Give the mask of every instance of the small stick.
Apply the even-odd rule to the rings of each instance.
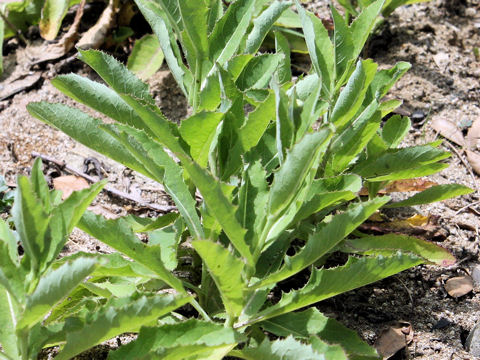
[[[466,168],[469,173],[471,177],[475,188],[477,193],[479,192],[479,188],[474,174],[472,170],[470,165],[465,161],[461,155],[461,153],[448,141],[443,142],[448,145],[449,148],[453,150],[458,157]]]
[[[8,27],[10,27],[12,31],[14,31],[20,40],[25,46],[27,45],[27,41],[20,30],[16,28],[16,26],[9,21],[9,20],[1,10],[0,11],[0,16]]]
[[[107,184],[104,188],[104,190],[117,197],[131,201],[137,203],[142,207],[161,212],[170,212],[178,209],[174,206],[169,206],[161,205],[150,203],[140,198],[131,195],[127,193],[116,189],[112,187]],[[60,161],[49,156],[35,152],[30,153],[34,157],[40,157],[43,161],[52,163],[58,166],[62,169],[87,180],[92,183],[98,182],[95,178],[89,175],[79,171],[67,165],[64,161]]]
[[[454,213],[454,215],[457,215],[463,211],[467,209],[469,209],[473,211],[478,215],[480,215],[476,210],[472,208],[474,206],[480,204],[480,201],[476,201],[476,202],[471,203],[461,208]]]

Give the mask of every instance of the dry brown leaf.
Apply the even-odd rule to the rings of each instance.
[[[433,56],[434,61],[439,68],[443,71],[444,71],[449,64],[450,63],[450,59],[448,54],[443,52],[439,52]]]
[[[35,85],[41,78],[41,73],[29,73],[9,82],[2,83],[0,87],[0,101],[5,99],[20,92],[28,89]]]
[[[383,189],[379,191],[379,194],[386,194],[398,192],[423,191],[437,184],[436,182],[433,182],[423,178],[415,178],[413,179],[397,180],[393,182]],[[363,187],[359,193],[360,196],[368,196],[368,191],[366,187]]]
[[[62,199],[65,199],[71,195],[75,191],[81,190],[89,187],[88,182],[83,178],[71,175],[61,176],[53,179],[53,185],[56,190],[62,190]]]
[[[474,121],[472,125],[469,129],[466,138],[465,137],[467,147],[471,150],[475,150],[480,149],[480,119],[478,119]]]
[[[472,278],[468,275],[462,275],[462,276],[451,278],[447,280],[444,287],[448,294],[453,297],[456,298],[463,296],[467,294],[473,290],[473,282]]]
[[[119,0],[110,0],[107,6],[102,13],[96,24],[83,34],[77,44],[77,47],[83,49],[97,49],[103,44],[108,33],[115,24],[115,16],[118,11]]]
[[[453,142],[462,147],[465,145],[465,141],[463,135],[461,131],[457,126],[457,125],[442,116],[437,116],[432,119],[431,123],[431,127],[440,134],[447,139]]]
[[[86,0],[82,0],[77,10],[75,18],[67,33],[64,34],[60,40],[56,43],[46,45],[42,44],[41,46],[30,46],[27,50],[29,58],[30,57],[32,65],[60,58],[68,53],[73,48],[78,37],[78,32],[80,21],[83,15],[84,7]]]
[[[413,332],[410,323],[406,322],[398,322],[398,323],[390,327],[381,334],[375,343],[375,347],[377,351],[382,357],[384,360],[388,359],[394,355],[400,350],[407,346],[413,339]]]
[[[480,154],[477,153],[469,150],[466,150],[467,158],[468,161],[472,167],[473,170],[479,175],[480,175]]]

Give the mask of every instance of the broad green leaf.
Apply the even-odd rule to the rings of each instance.
[[[221,295],[227,314],[233,318],[238,317],[243,308],[245,299],[245,283],[243,276],[245,265],[240,259],[236,257],[229,251],[220,245],[211,241],[195,241],[191,243],[202,259],[206,264],[214,280]]]
[[[220,0],[206,0],[206,2],[208,9],[208,16],[207,20],[208,30],[208,35],[212,32],[215,25],[223,15],[223,2]]]
[[[271,83],[275,94],[276,114],[276,144],[278,156],[281,164],[283,164],[287,149],[291,148],[294,141],[294,124],[289,112],[289,100],[284,90],[280,88],[277,77]]]
[[[292,335],[297,338],[303,338],[307,339],[312,335],[316,335],[324,341],[330,344],[340,344],[347,352],[351,356],[361,356],[379,358],[375,349],[364,342],[355,331],[349,329],[334,319],[326,317],[315,308],[310,308],[304,311],[284,314],[260,323],[260,326],[272,334],[285,337]]]
[[[209,52],[208,34],[207,15],[208,9],[204,1],[177,0],[184,29],[190,39],[193,46],[195,48],[197,61],[203,61],[203,58],[208,56]]]
[[[144,325],[149,325],[160,317],[169,313],[179,307],[184,305],[190,301],[192,297],[173,295],[157,295],[150,297],[143,296],[136,300],[127,298],[124,302],[117,305],[108,303],[93,315],[91,320],[87,321],[80,329],[68,333],[65,345],[56,357],[59,360],[67,360],[84,351],[92,347],[117,335],[127,332],[137,332]]]
[[[464,195],[472,193],[474,190],[462,185],[456,184],[449,184],[443,185],[433,186],[423,191],[418,193],[411,197],[402,201],[396,202],[385,206],[389,208],[405,207],[426,204],[441,201],[446,199]]]
[[[98,119],[92,118],[80,110],[68,107],[62,104],[52,104],[44,102],[38,103],[31,103],[27,105],[27,109],[31,115],[44,122],[54,127],[59,129],[76,140],[96,151],[103,154],[120,163],[147,176],[151,176],[149,172],[135,158],[123,145],[110,135],[105,132],[100,130],[99,127],[103,123]]]
[[[33,191],[33,187],[28,178],[24,176],[19,176],[17,182],[17,186],[14,204],[12,208],[12,217],[14,221],[16,230],[19,235],[21,243],[30,262],[31,270],[38,271],[43,258],[42,255],[46,250],[45,238],[50,218],[45,212],[43,207]]]
[[[317,353],[310,344],[304,344],[290,336],[285,339],[280,340],[276,340],[272,342],[267,338],[257,347],[246,347],[241,350],[237,350],[230,353],[232,355],[247,360],[269,359],[270,360],[296,360],[300,359],[305,360],[312,360],[325,359],[324,354]]]
[[[277,20],[275,24],[281,27],[288,28],[301,28],[302,24],[298,14],[293,10],[290,8],[286,10],[285,10]]]
[[[19,341],[16,334],[16,325],[19,320],[19,311],[18,306],[11,294],[4,288],[0,286],[0,322],[3,326],[0,326],[0,344],[4,353],[8,358],[6,359],[20,359],[20,356],[17,345]]]
[[[164,56],[158,38],[153,35],[148,34],[136,41],[128,60],[127,64],[127,68],[138,76],[140,79],[145,80],[151,77],[156,71],[160,69],[164,59]]]
[[[350,71],[352,64],[355,60],[355,47],[351,32],[343,17],[338,12],[331,2],[330,7],[334,24],[334,34],[333,38],[335,51],[335,62],[336,84],[336,88],[342,86],[346,77]]]
[[[370,58],[369,60],[359,61],[355,70],[349,79],[347,83],[341,92],[334,106],[329,121],[338,128],[341,128],[350,122],[361,106],[365,96],[365,94],[376,72],[377,66]]]
[[[390,69],[384,69],[377,71],[367,91],[365,98],[365,103],[370,104],[372,100],[376,99],[378,101],[385,96],[388,91],[411,67],[410,63],[404,62],[398,62],[395,66]]]
[[[311,344],[313,349],[318,353],[324,354],[325,360],[349,360],[346,353],[341,346],[337,345],[332,345],[328,343],[323,341],[317,336],[311,336],[309,339],[310,344]],[[362,360],[373,360],[371,359],[367,359],[363,358]],[[349,358],[353,360],[355,358]]]
[[[178,46],[170,28],[181,26],[180,15],[178,8],[177,0],[170,0],[157,2],[146,0],[134,0],[142,14],[148,22],[158,39],[167,63],[172,74],[185,95],[188,96],[186,89],[192,81],[192,74],[183,63]],[[167,24],[163,18],[164,14],[170,15],[170,21],[173,25]],[[161,6],[168,6],[171,11],[162,11]],[[177,30],[178,36],[181,29]]]
[[[63,299],[94,270],[96,263],[95,259],[79,258],[73,261],[65,263],[55,270],[51,271],[41,278],[33,293],[27,297],[25,310],[22,317],[17,325],[17,329],[30,328],[43,319],[48,314],[52,307]]]
[[[288,207],[302,185],[305,178],[311,170],[313,165],[318,159],[320,155],[319,152],[323,145],[328,141],[331,133],[327,130],[323,130],[318,132],[306,135],[300,142],[293,146],[291,150],[288,154],[284,163],[276,174],[269,194],[268,213],[272,215],[279,215],[284,209]]]
[[[19,262],[17,248],[17,241],[12,231],[10,230],[8,225],[0,218],[0,290],[2,286],[8,291],[17,303],[21,303],[24,302],[25,292],[25,277],[26,275],[21,267],[19,267]]]
[[[253,14],[255,0],[237,0],[229,6],[225,14],[216,24],[209,38],[210,50],[210,57],[213,63],[217,63],[221,66],[225,65],[237,51],[248,28]]]
[[[371,180],[380,181],[389,180],[388,174],[393,174],[401,171],[407,174],[416,168],[425,165],[432,165],[437,162],[450,156],[448,152],[425,145],[392,150],[380,156],[374,160],[370,159],[360,162],[353,168],[352,172],[360,175]]]
[[[312,13],[305,10],[300,4],[298,0],[296,0],[297,10],[300,16],[302,23],[303,31],[305,35],[305,39],[313,66],[317,75],[322,83],[322,94],[327,98],[331,97],[333,90],[335,76],[334,71],[335,54],[333,45],[329,37],[328,32],[323,25],[320,19]]]
[[[374,100],[371,105],[366,108],[350,126],[349,126],[333,140],[329,152],[329,156],[324,170],[326,176],[336,175],[344,171],[349,165],[366,146],[370,140],[375,134],[380,126],[381,120],[381,115],[378,109],[378,103]]]
[[[349,239],[345,241],[341,248],[344,251],[355,253],[360,253],[368,255],[376,255],[380,254],[387,256],[395,253],[400,250],[405,253],[410,253],[423,258],[431,263],[442,266],[451,266],[456,262],[455,257],[447,250],[431,242],[417,238],[408,236],[392,234],[362,237],[357,239]]]
[[[157,274],[159,278],[175,289],[180,292],[184,292],[182,283],[166,269],[161,260],[159,246],[147,246],[136,237],[131,228],[124,219],[108,220],[102,217],[87,211],[83,216],[79,224],[79,228],[118,251],[143,265]]]
[[[42,167],[42,160],[39,158],[37,158],[34,163],[31,170],[30,181],[32,185],[32,189],[35,194],[39,200],[43,203],[43,205],[45,212],[50,213],[52,206],[51,201],[51,197],[47,182],[43,174]]]
[[[190,147],[190,154],[193,160],[194,160],[201,166],[206,167],[208,162],[208,156],[210,151],[210,147],[215,136],[219,124],[222,120],[225,114],[221,113],[200,112],[182,121],[179,130],[183,139]]]
[[[154,104],[154,101],[151,95],[150,96],[148,85],[144,83],[121,63],[111,56],[103,52],[96,50],[79,50],[78,58],[94,69],[102,78],[109,85],[118,92],[131,95],[150,104]]]
[[[184,228],[182,219],[176,221],[173,225],[157,230],[148,233],[149,238],[149,244],[156,245],[160,246],[160,253],[162,261],[168,270],[172,271],[176,268],[178,264],[177,255],[177,247],[180,242],[182,234]]]
[[[404,169],[393,172],[389,174],[373,177],[368,179],[369,182],[378,182],[389,181],[410,179],[414,178],[428,176],[440,172],[440,171],[449,167],[449,163],[429,163],[429,164],[417,166],[409,169]]]
[[[287,82],[291,81],[292,77],[291,64],[291,53],[289,44],[287,38],[279,31],[275,31],[275,48],[277,53],[284,55],[284,58],[278,68],[278,79],[280,84],[283,84]]]
[[[131,225],[134,232],[145,232],[152,231],[163,228],[170,225],[179,217],[178,213],[171,212],[160,216],[156,218],[144,217],[138,217],[133,215],[129,215],[125,218],[130,225]]]
[[[385,257],[380,256],[376,257],[371,257],[357,258],[351,257],[345,265],[328,269],[313,270],[312,274],[308,282],[304,288],[284,294],[278,303],[262,311],[253,319],[249,323],[261,321],[287,313],[307,306],[331,297],[380,280],[395,274],[411,267],[421,264],[424,260],[416,256],[399,253],[393,256]]]
[[[363,9],[361,13],[355,18],[350,27],[352,35],[353,43],[355,50],[354,56],[357,57],[361,52],[376,23],[377,19],[379,15],[385,0],[376,0],[367,7]]]
[[[192,359],[192,355],[194,359],[204,359],[203,355],[216,348],[222,348],[226,345],[234,345],[245,340],[245,336],[231,329],[218,324],[191,319],[181,323],[165,325],[158,327],[142,327],[137,339],[122,347],[118,350],[110,353],[108,360],[133,359],[148,358],[148,355],[160,351],[158,355],[163,359],[175,360]],[[221,359],[217,357],[209,358],[207,359]]]
[[[265,37],[270,30],[273,25],[285,10],[291,6],[291,2],[287,1],[281,1],[275,0],[270,6],[257,17],[253,20],[253,28],[247,37],[245,51],[246,53],[255,54],[260,47]]]
[[[396,148],[407,134],[411,127],[411,123],[409,117],[401,117],[400,115],[396,115],[389,118],[382,128],[382,137],[386,144],[391,148]]]
[[[364,202],[353,204],[344,212],[320,223],[315,232],[311,235],[302,249],[293,256],[285,258],[284,265],[278,272],[271,275],[253,286],[259,288],[271,284],[276,283],[297,273],[309,266],[332,250],[335,246],[373,214],[377,210],[391,200],[387,197],[383,197]]]
[[[340,175],[335,177],[323,178],[315,179],[312,184],[310,190],[311,195],[322,193],[332,192],[339,191],[350,191],[355,193],[360,191],[362,186],[362,180],[359,176],[352,174],[348,174],[344,175]]]
[[[249,62],[240,74],[236,81],[236,84],[240,90],[244,91],[250,89],[261,89],[267,86],[273,74],[282,60],[284,55],[278,54],[263,54],[255,57],[251,60]]]
[[[40,21],[39,25],[40,31],[40,35],[46,40],[54,40],[56,37],[60,28],[62,21],[66,14],[69,6],[69,0],[45,0],[43,7]]]

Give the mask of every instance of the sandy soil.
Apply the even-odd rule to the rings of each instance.
[[[452,252],[459,261],[451,268],[421,266],[370,286],[342,295],[321,303],[318,307],[328,315],[336,318],[349,327],[356,330],[370,343],[374,343],[383,329],[395,321],[407,321],[412,324],[413,340],[395,359],[472,359],[464,348],[466,336],[480,318],[480,288],[458,299],[450,298],[443,287],[447,279],[470,271],[474,266],[479,265],[479,208],[479,191],[470,195],[430,206],[416,207],[412,211],[425,215],[436,215],[447,236],[440,244]],[[473,47],[480,47],[480,6],[478,1],[436,0],[429,3],[410,6],[397,10],[388,20],[379,34],[370,41],[366,54],[383,66],[390,66],[399,61],[407,61],[413,64],[411,71],[394,87],[389,96],[403,100],[402,112],[410,115],[415,113],[414,125],[407,142],[419,144],[434,140],[437,136],[428,124],[435,116],[443,116],[456,122],[469,122],[480,118],[480,60],[475,58]],[[48,81],[57,74],[72,71],[95,79],[95,75],[77,60],[37,66],[31,70],[42,75],[42,79],[33,88],[0,102],[0,174],[5,176],[8,182],[14,183],[17,174],[27,174],[32,163],[31,152],[35,151],[51,156],[82,171],[84,159],[93,156],[101,162],[104,173],[115,187],[150,201],[165,204],[170,203],[159,185],[76,143],[65,135],[33,119],[26,111],[25,105],[32,101],[43,101],[73,103],[54,88]],[[165,114],[177,122],[187,115],[187,106],[166,67],[150,80],[152,91]],[[461,149],[453,145],[456,151],[452,152],[449,169],[431,178],[438,183],[460,183],[477,189],[479,177],[473,173]],[[149,216],[156,212],[127,201],[103,194],[94,203],[97,211],[113,215],[133,213]],[[65,250],[65,254],[81,250],[91,252],[110,252],[109,248],[75,230]],[[21,61],[21,49],[12,44],[7,44],[8,55],[4,62],[13,69]],[[308,6],[324,13],[325,1],[313,1]],[[91,354],[83,358],[105,358],[105,351],[100,350],[95,355]],[[49,167],[48,171],[53,177],[59,170]],[[452,151],[452,145],[443,145],[447,150]]]

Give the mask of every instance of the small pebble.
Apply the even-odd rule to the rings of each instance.
[[[449,321],[449,320],[445,318],[441,318],[437,323],[433,325],[432,329],[443,329],[451,325],[453,323]]]
[[[471,276],[476,286],[480,286],[480,265],[478,265],[474,267],[472,271]]]
[[[415,122],[419,122],[425,119],[425,113],[421,110],[415,110],[411,115],[411,119]]]
[[[477,323],[471,331],[468,336],[465,345],[467,351],[469,351],[471,355],[476,356],[480,356],[480,323]]]

